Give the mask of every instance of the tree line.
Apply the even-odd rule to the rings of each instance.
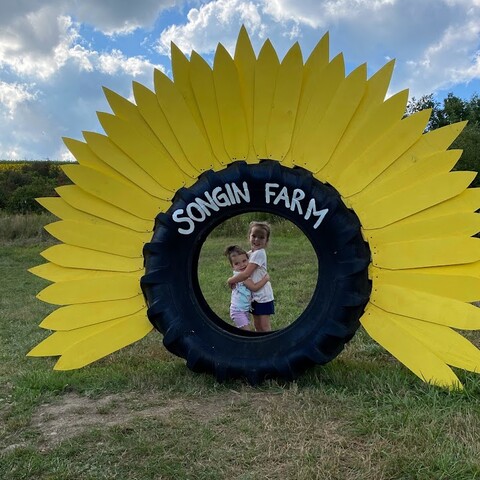
[[[433,94],[425,95],[417,99],[414,97],[409,101],[406,111],[406,115],[410,115],[418,111],[428,108],[432,109],[431,117],[426,129],[428,131],[443,127],[450,124],[463,121],[468,121],[467,125],[451,145],[450,149],[459,149],[463,150],[462,156],[453,170],[480,171],[480,97],[476,93],[468,100],[462,99],[450,93],[442,102],[436,101]],[[478,174],[470,186],[475,187],[480,186],[480,177]]]
[[[63,171],[59,162],[51,161],[25,161],[21,162],[5,161],[0,161],[0,212],[11,213],[22,213],[41,212],[45,210],[34,199],[38,197],[56,196],[55,187],[71,183]],[[441,101],[437,101],[433,94],[425,95],[417,99],[413,96],[408,103],[405,114],[407,116],[424,109],[429,108],[433,111],[425,131],[433,130],[454,123],[467,120],[468,124],[454,142],[450,148],[463,150],[462,156],[454,169],[480,172],[480,97],[476,93],[468,100],[462,99],[450,93]],[[480,186],[480,175],[472,182],[472,186]]]
[[[35,198],[56,196],[55,188],[62,185],[70,184],[70,181],[63,171],[59,162],[49,161],[24,161],[20,162],[6,161],[0,161],[0,212],[11,214],[40,213],[44,211],[44,208],[36,202]]]

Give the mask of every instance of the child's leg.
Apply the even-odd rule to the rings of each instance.
[[[253,315],[254,321],[255,330],[261,332],[267,332],[271,331],[270,316],[271,315]]]

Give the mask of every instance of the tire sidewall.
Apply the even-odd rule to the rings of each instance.
[[[153,325],[164,334],[164,344],[170,351],[188,360],[192,369],[199,371],[223,372],[219,376],[234,377],[254,375],[261,380],[268,377],[294,378],[312,363],[327,363],[337,355],[356,330],[371,288],[367,272],[370,256],[368,248],[361,235],[360,224],[355,214],[344,205],[337,191],[315,179],[309,171],[287,168],[274,161],[265,161],[254,165],[237,162],[219,172],[205,172],[192,187],[178,191],[170,209],[157,217],[154,236],[144,250],[146,275],[142,278],[142,288],[148,304],[148,316]],[[293,222],[310,240],[318,260],[318,275],[315,290],[307,307],[297,320],[282,330],[265,333],[245,332],[226,323],[212,311],[202,294],[198,279],[198,262],[201,249],[209,234],[225,220],[247,212],[266,212],[275,214]],[[205,215],[193,204],[213,192],[226,192],[226,185],[233,184],[248,194],[248,203],[243,196],[229,196],[230,200],[240,200],[215,210],[207,208]],[[184,220],[188,210],[198,221]],[[314,214],[307,215],[308,205],[314,205]],[[192,228],[192,221],[195,228],[189,234],[183,233]],[[305,196],[300,201],[301,191]]]

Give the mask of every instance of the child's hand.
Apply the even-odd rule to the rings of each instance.
[[[267,282],[270,281],[270,276],[267,272],[264,277],[264,280],[265,278]]]
[[[233,281],[234,277],[230,277],[227,281],[227,285],[228,285],[230,289],[234,289],[235,287],[235,283]]]

